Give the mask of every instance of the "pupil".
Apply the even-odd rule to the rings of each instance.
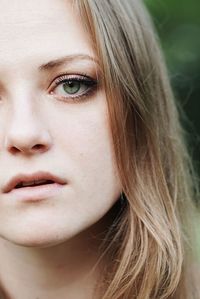
[[[74,94],[78,92],[80,88],[80,84],[81,83],[77,82],[70,81],[63,84],[64,91],[70,94]]]

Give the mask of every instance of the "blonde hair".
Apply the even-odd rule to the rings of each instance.
[[[194,220],[193,200],[195,195],[195,189],[192,166],[186,149],[183,130],[180,125],[179,117],[169,82],[168,76],[149,15],[139,0],[74,0],[75,5],[79,12],[88,32],[100,62],[109,110],[110,124],[116,161],[123,189],[123,197],[125,201],[107,234],[104,249],[112,259],[103,273],[102,291],[101,299],[162,299],[166,298],[175,299],[190,299],[199,298],[192,275],[192,252],[193,232],[191,219]]]

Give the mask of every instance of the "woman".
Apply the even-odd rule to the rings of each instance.
[[[192,275],[192,257],[190,244],[193,240],[189,222],[194,219],[192,200],[195,190],[191,176],[191,166],[184,143],[177,113],[162,57],[158,48],[149,18],[143,6],[136,0],[112,0],[106,1],[84,0],[74,1],[48,0],[21,1],[13,0],[12,5],[7,1],[1,2],[0,59],[0,161],[1,165],[0,186],[0,275],[2,298],[21,299],[29,298],[58,299],[136,299],[190,299],[199,298]]]

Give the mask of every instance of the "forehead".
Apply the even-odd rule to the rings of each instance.
[[[6,66],[11,64],[26,63],[34,60],[46,57],[48,61],[56,55],[63,56],[79,53],[88,55],[92,55],[93,51],[90,45],[89,39],[83,28],[81,21],[72,4],[72,0],[28,0],[14,0],[12,1],[0,0],[1,11],[0,16],[0,67]]]

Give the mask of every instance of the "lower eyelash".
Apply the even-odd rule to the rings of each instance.
[[[90,78],[84,79],[86,78],[74,77],[69,78],[71,77],[65,78],[61,77],[57,79],[55,83],[55,87],[56,87],[61,84],[64,83],[72,81],[79,82],[84,84],[88,87],[85,92],[82,93],[82,94],[67,96],[60,96],[55,94],[55,96],[64,101],[72,99],[71,100],[73,101],[90,97],[96,92],[98,84],[98,81]],[[53,95],[53,92],[52,93]]]

